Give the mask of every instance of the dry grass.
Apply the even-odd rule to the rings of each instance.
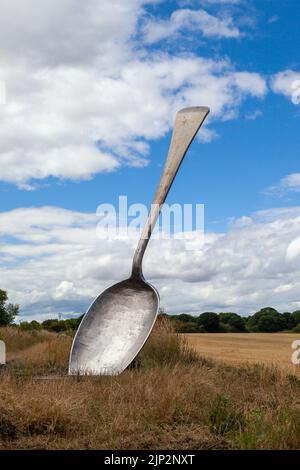
[[[36,344],[43,342],[48,341],[52,334],[45,331],[22,331],[16,327],[2,327],[0,330],[0,340],[3,340],[6,344],[7,349],[8,359],[15,353],[26,349]]]
[[[65,375],[67,371],[68,360],[72,339],[70,336],[60,334],[60,335],[44,331],[22,331],[13,327],[7,328],[0,328],[0,339],[6,342],[7,352],[7,359],[10,365],[10,369],[14,375],[24,375],[26,376],[53,373]]]
[[[186,340],[172,333],[167,323],[158,324],[133,368],[116,377],[64,377],[54,380],[36,380],[35,374],[49,373],[49,364],[51,373],[66,370],[70,339],[65,336],[40,334],[40,343],[35,336],[34,344],[20,350],[10,352],[14,365],[0,377],[0,449],[240,449],[292,449],[299,448],[300,436],[300,381],[294,376],[287,376],[277,369],[259,365],[239,366],[226,365],[201,358],[188,348]],[[8,333],[1,331],[0,337]]]
[[[234,365],[241,364],[255,364],[259,363],[280,368],[286,372],[300,376],[300,366],[292,365],[291,356],[294,351],[291,347],[294,340],[300,340],[300,335],[292,333],[226,333],[222,334],[218,333],[214,334],[210,333],[208,334],[186,334],[185,337],[190,347],[202,356],[212,359],[224,361]]]

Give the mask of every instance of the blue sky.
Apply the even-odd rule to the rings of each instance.
[[[299,126],[300,111],[285,96],[269,93],[263,100],[249,99],[241,106],[239,119],[222,123],[216,122],[213,126],[220,137],[206,145],[195,143],[170,195],[170,201],[189,202],[203,202],[206,206],[206,223],[208,228],[226,229],[227,219],[267,208],[298,204],[298,193],[279,200],[264,194],[264,189],[275,184],[285,175],[299,171],[300,163],[298,158],[300,141]],[[178,49],[207,57],[228,57],[238,69],[256,72],[267,78],[283,70],[290,69],[299,70],[299,46],[300,40],[299,23],[300,11],[296,0],[262,0],[254,2],[242,2],[235,5],[225,4],[223,8],[231,10],[239,22],[245,21],[239,17],[248,15],[253,25],[245,29],[245,36],[239,39],[219,39],[205,40],[195,31],[166,42],[160,41],[154,48],[174,55]],[[170,137],[168,132],[163,138],[149,141],[151,148],[149,152],[150,162],[145,168],[122,167],[116,171],[108,174],[96,174],[90,181],[72,181],[47,178],[41,182],[41,188],[34,191],[23,191],[10,184],[1,183],[0,189],[2,193],[0,209],[4,211],[25,206],[59,205],[64,208],[92,213],[100,202],[116,203],[118,194],[127,194],[130,202],[140,201],[149,204],[164,161]],[[175,1],[166,1],[145,8],[155,17],[168,19],[177,6]],[[208,11],[220,14],[220,6],[217,1]],[[247,120],[246,116],[258,112],[263,113],[254,120]],[[202,2],[186,2],[188,7],[196,9]],[[145,177],[150,184],[144,185]]]
[[[148,277],[162,289],[162,303],[171,311],[215,309],[232,310],[246,313],[268,302],[280,308],[298,309],[298,230],[300,182],[300,106],[292,102],[292,84],[299,79],[300,9],[298,0],[229,0],[153,1],[131,0],[125,3],[92,0],[80,6],[78,1],[44,1],[44,12],[36,0],[24,0],[15,17],[14,2],[2,1],[0,8],[0,79],[6,82],[7,104],[0,107],[0,156],[4,170],[0,176],[0,234],[3,242],[0,263],[3,287],[9,291],[11,300],[20,302],[23,316],[39,318],[55,315],[61,309],[68,315],[84,311],[93,295],[118,278],[117,260],[122,260],[121,276],[126,274],[134,244],[125,247],[73,241],[78,217],[82,241],[95,224],[94,214],[99,203],[117,204],[119,195],[127,195],[130,203],[150,204],[167,153],[174,114],[183,105],[207,105],[211,107],[211,115],[203,134],[193,143],[169,196],[168,203],[205,203],[205,225],[208,250],[198,256],[190,276],[182,273],[190,263],[189,253],[174,269],[171,250],[167,246],[166,271],[157,267],[162,249],[154,245],[145,267]],[[258,263],[262,253],[247,252],[247,246],[254,244],[255,229],[268,259],[263,268]],[[240,285],[239,263],[252,266],[248,278]],[[239,252],[240,260],[234,265],[231,255],[232,243]],[[281,240],[269,238],[274,229],[284,234]],[[211,270],[211,259],[219,255],[223,260]],[[32,27],[30,14],[36,12],[38,26]],[[222,282],[233,288],[227,296],[222,289]],[[274,257],[277,242],[281,249],[279,258]],[[284,261],[293,264],[278,271]],[[64,250],[68,253],[64,264],[62,259]],[[23,278],[33,282],[30,288]],[[179,292],[174,298],[172,286]],[[242,236],[244,245],[237,247]]]

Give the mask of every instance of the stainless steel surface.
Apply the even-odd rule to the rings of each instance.
[[[132,273],[133,275],[142,276],[142,259],[152,232],[154,228],[162,206],[168,194],[177,173],[187,151],[202,124],[209,113],[209,108],[205,107],[192,107],[185,108],[178,112],[175,120],[174,129],[166,162],[165,167],[150,210],[148,218],[134,256]]]
[[[169,152],[164,170],[140,240],[134,255],[131,277],[105,290],[93,303],[85,315],[75,336],[70,356],[69,374],[113,375],[121,373],[134,359],[146,341],[155,322],[159,306],[159,295],[155,288],[145,281],[142,271],[142,261],[147,245],[163,204],[167,196],[182,161],[190,145],[209,112],[208,107],[193,107],[183,109],[177,113]]]

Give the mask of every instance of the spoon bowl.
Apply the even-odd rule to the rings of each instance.
[[[106,289],[93,303],[82,321],[73,345],[69,370],[70,374],[111,375],[119,374],[130,364],[143,346],[151,331],[157,316],[159,305],[159,295],[155,288],[140,278],[131,277]]]

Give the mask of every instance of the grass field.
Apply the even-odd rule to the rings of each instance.
[[[270,333],[215,333],[217,334],[210,333],[208,334],[187,334],[186,337],[190,346],[198,352],[201,356],[223,361],[232,364],[252,364],[261,363],[271,366],[277,366],[281,368],[285,371],[300,376],[300,365],[293,365],[291,361],[293,350],[291,346],[294,340],[300,340],[300,334],[278,333],[268,334]]]
[[[174,334],[169,324],[160,322],[156,327],[139,356],[136,366],[115,377],[67,377],[66,373],[71,340],[70,336],[44,332],[22,332],[16,328],[0,328],[0,338],[6,342],[8,351],[8,367],[0,372],[0,449],[177,449],[181,450],[208,449],[300,449],[300,378],[279,368],[256,364],[232,365],[202,357],[190,348],[186,337]],[[199,340],[206,336],[199,335]]]

